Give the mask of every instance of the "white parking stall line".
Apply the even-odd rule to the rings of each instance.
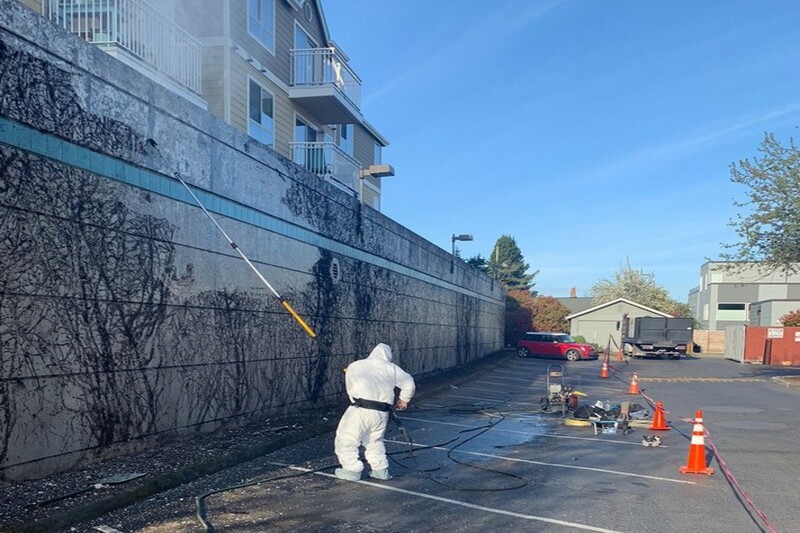
[[[357,481],[347,481],[350,483],[357,483],[384,490],[405,494],[411,496],[447,503],[476,510],[523,519],[565,526],[587,531],[593,531],[603,533],[622,533],[618,531],[574,522],[514,512],[501,509],[478,505],[467,502],[404,489],[389,485],[362,480]],[[286,466],[290,469],[303,472],[312,472],[310,469],[289,465],[279,465]],[[330,478],[339,479],[333,474],[322,472],[313,472],[316,475]]]
[[[549,433],[537,433],[505,429],[495,426],[492,431],[497,431],[534,437],[543,437],[565,439],[582,440],[599,442],[607,444],[615,444],[641,446],[641,442],[631,442],[612,439],[591,437],[582,437]],[[406,416],[398,417],[404,420],[450,426],[477,429],[481,426],[448,422],[437,421],[429,419],[418,418]]]
[[[599,468],[557,463],[551,463],[497,455],[478,452],[472,452],[451,448],[436,446],[431,446],[413,442],[412,446],[470,455],[523,463],[545,466],[590,471],[622,476],[650,479],[651,480],[677,483],[682,484],[696,484],[695,482],[686,480],[647,475]],[[389,443],[408,445],[405,441],[387,440],[384,441]]]

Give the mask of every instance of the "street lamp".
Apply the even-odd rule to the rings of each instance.
[[[454,234],[452,236],[452,243],[451,266],[451,274],[454,273],[455,248],[456,241],[472,241],[474,237],[470,234],[462,234],[458,235]]]

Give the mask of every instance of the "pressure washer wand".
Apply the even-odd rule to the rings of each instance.
[[[209,219],[216,227],[232,247],[240,256],[261,281],[264,283],[281,304],[299,324],[312,339],[317,335],[311,328],[299,315],[291,306],[274,288],[223,229],[202,203],[177,171],[173,171],[173,176],[180,181],[180,182]],[[155,150],[161,158],[166,163],[165,159],[158,148],[157,143],[152,139],[146,140]]]

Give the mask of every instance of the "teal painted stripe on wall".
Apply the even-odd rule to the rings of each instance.
[[[136,166],[121,160],[86,148],[49,134],[43,133],[12,120],[0,116],[0,143],[32,152],[50,159],[185,203],[197,205],[178,180]],[[210,212],[243,222],[280,235],[392,271],[437,286],[499,305],[500,301],[434,277],[378,256],[325,237],[314,232],[208,191],[191,186],[198,198]]]

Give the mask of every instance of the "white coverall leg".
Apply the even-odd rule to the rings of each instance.
[[[361,473],[364,467],[362,462],[359,458],[359,446],[365,446],[365,457],[374,471],[388,468],[388,461],[385,453],[384,436],[388,420],[388,413],[351,406],[345,412],[337,429],[335,441],[335,452],[343,468],[352,472]]]

